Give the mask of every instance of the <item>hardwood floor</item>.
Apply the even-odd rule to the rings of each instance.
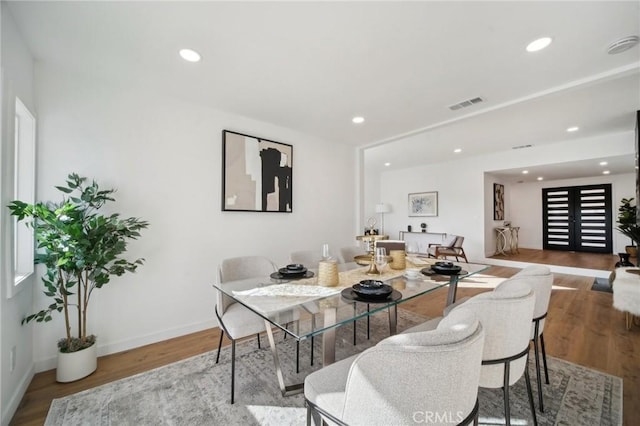
[[[489,258],[511,261],[542,264],[589,269],[602,270],[611,270],[619,259],[618,255],[610,254],[587,253],[551,250],[538,250],[534,249],[520,248],[518,253],[506,255],[494,255]],[[636,258],[631,260],[637,265]]]
[[[623,378],[624,384],[624,425],[635,425],[640,417],[640,327],[635,325],[628,332],[625,327],[624,314],[612,308],[612,294],[589,290],[595,279],[589,277],[555,274],[554,287],[544,332],[547,354],[559,358]],[[220,330],[215,328],[123,352],[99,358],[97,371],[81,381],[65,384],[55,383],[55,370],[40,373],[35,376],[10,424],[15,425],[43,425],[52,399],[58,398],[215,349]],[[489,289],[497,281],[491,277],[508,277],[517,272],[516,268],[493,266],[482,275],[459,286],[459,297],[476,294]],[[431,317],[441,315],[446,295],[446,288],[434,293],[405,303],[401,307]],[[589,266],[579,262],[573,266],[594,269],[595,260],[591,256],[581,257]],[[529,253],[542,259],[550,254]],[[608,270],[617,260],[617,255],[609,265],[602,268]],[[606,265],[607,259],[601,257],[602,265]],[[521,256],[526,256],[526,251],[521,250]]]

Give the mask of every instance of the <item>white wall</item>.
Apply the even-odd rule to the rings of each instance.
[[[421,222],[427,223],[430,232],[446,232],[465,236],[465,251],[471,261],[486,262],[486,258],[495,252],[495,237],[492,229],[503,221],[493,221],[493,183],[498,181],[491,176],[490,172],[509,168],[528,167],[548,163],[551,157],[558,163],[578,160],[623,155],[634,155],[634,132],[621,133],[539,146],[524,150],[512,150],[490,155],[458,159],[454,161],[402,170],[383,172],[380,181],[380,193],[376,195],[393,206],[393,212],[385,216],[385,226],[389,235],[397,236],[399,230],[405,230],[408,224],[415,226]],[[438,191],[439,212],[437,217],[416,218],[408,217],[407,200],[407,193]],[[513,207],[507,204],[505,213],[511,216]],[[365,205],[373,205],[378,200],[365,200]],[[620,184],[626,188],[628,184],[623,176]],[[634,181],[629,177],[632,186]]]
[[[117,187],[115,210],[126,216],[137,216],[149,221],[150,228],[142,232],[141,239],[129,245],[130,257],[146,257],[146,264],[135,273],[118,278],[92,296],[90,331],[98,336],[100,354],[123,350],[216,325],[214,319],[214,292],[211,285],[215,281],[217,264],[225,257],[253,254],[268,256],[280,265],[286,263],[289,251],[318,248],[325,242],[336,248],[352,244],[355,215],[355,154],[353,149],[275,126],[135,89],[114,87],[81,75],[72,75],[44,65],[36,67],[36,90],[39,119],[38,200],[59,199],[53,186],[62,182],[70,171],[97,179],[106,188]],[[221,212],[221,133],[224,128],[293,145],[293,214]],[[62,333],[62,321],[58,318],[50,324],[34,326],[36,366],[38,370],[52,368],[56,340]],[[36,306],[44,306],[48,300],[37,291]]]
[[[29,328],[20,325],[21,318],[31,309],[32,292],[34,277],[28,278],[21,291],[9,298],[9,286],[13,286],[12,247],[12,220],[5,206],[12,200],[14,183],[13,174],[15,98],[17,95],[35,115],[33,91],[33,61],[26,46],[23,41],[4,2],[0,5],[1,15],[1,57],[0,61],[2,78],[0,91],[2,116],[0,158],[0,246],[0,389],[0,402],[1,424],[7,425],[33,376],[32,334]],[[15,369],[11,372],[10,363],[10,350],[15,347],[16,359]]]
[[[542,188],[604,184],[612,184],[613,234],[613,253],[624,252],[624,247],[630,243],[628,239],[615,230],[619,203],[622,197],[628,198],[635,197],[635,174],[612,175],[589,178],[536,182],[508,185],[507,190],[508,197],[505,204],[510,207],[510,214],[506,216],[506,220],[511,220],[513,226],[520,226],[519,235],[519,247],[538,249],[543,249],[542,234],[543,230],[542,215]]]

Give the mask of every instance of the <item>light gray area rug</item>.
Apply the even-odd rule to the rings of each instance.
[[[44,425],[114,425],[304,425],[306,420],[303,394],[282,398],[278,387],[271,353],[268,348],[258,349],[255,338],[237,344],[236,355],[236,401],[234,405],[229,404],[230,390],[230,347],[223,349],[219,365],[215,363],[216,350],[192,358],[53,401]],[[539,425],[622,425],[622,379],[549,357],[550,385],[543,384],[545,413],[537,412]],[[387,315],[379,314],[371,318],[372,337],[367,341],[365,320],[358,321],[357,345],[353,346],[353,328],[349,326],[339,328],[337,335],[337,358],[341,359],[365,349],[388,335]],[[295,375],[295,340],[279,337],[278,351],[287,383],[303,382],[305,375],[320,366],[309,367],[309,342],[301,342],[300,374]],[[504,424],[502,391],[481,389],[479,394],[480,408],[480,424],[489,425]],[[512,425],[533,424],[523,377],[511,390],[511,405]],[[398,327],[399,331],[422,321],[423,317],[399,309]],[[320,360],[320,341],[316,338],[315,359]],[[532,384],[536,401],[535,371],[531,365]]]

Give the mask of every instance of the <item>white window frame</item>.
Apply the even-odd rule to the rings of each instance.
[[[31,204],[35,203],[35,190],[36,122],[35,118],[21,100],[16,97],[15,108],[14,149],[14,178],[13,199],[20,200]],[[20,222],[13,218],[13,246],[12,255],[13,283],[7,297],[12,297],[22,290],[28,279],[34,272],[35,241],[33,229],[24,221]]]

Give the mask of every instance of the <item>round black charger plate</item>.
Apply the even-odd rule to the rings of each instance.
[[[313,272],[308,270],[303,273],[293,274],[283,274],[279,272],[275,272],[271,274],[270,273],[270,278],[277,280],[296,280],[301,279],[310,278],[314,276]]]
[[[342,290],[341,295],[343,298],[349,301],[354,301],[368,303],[383,303],[394,302],[402,299],[402,295],[398,290],[394,290],[383,298],[377,297],[371,297],[371,295],[359,295],[351,288],[346,288]]]

